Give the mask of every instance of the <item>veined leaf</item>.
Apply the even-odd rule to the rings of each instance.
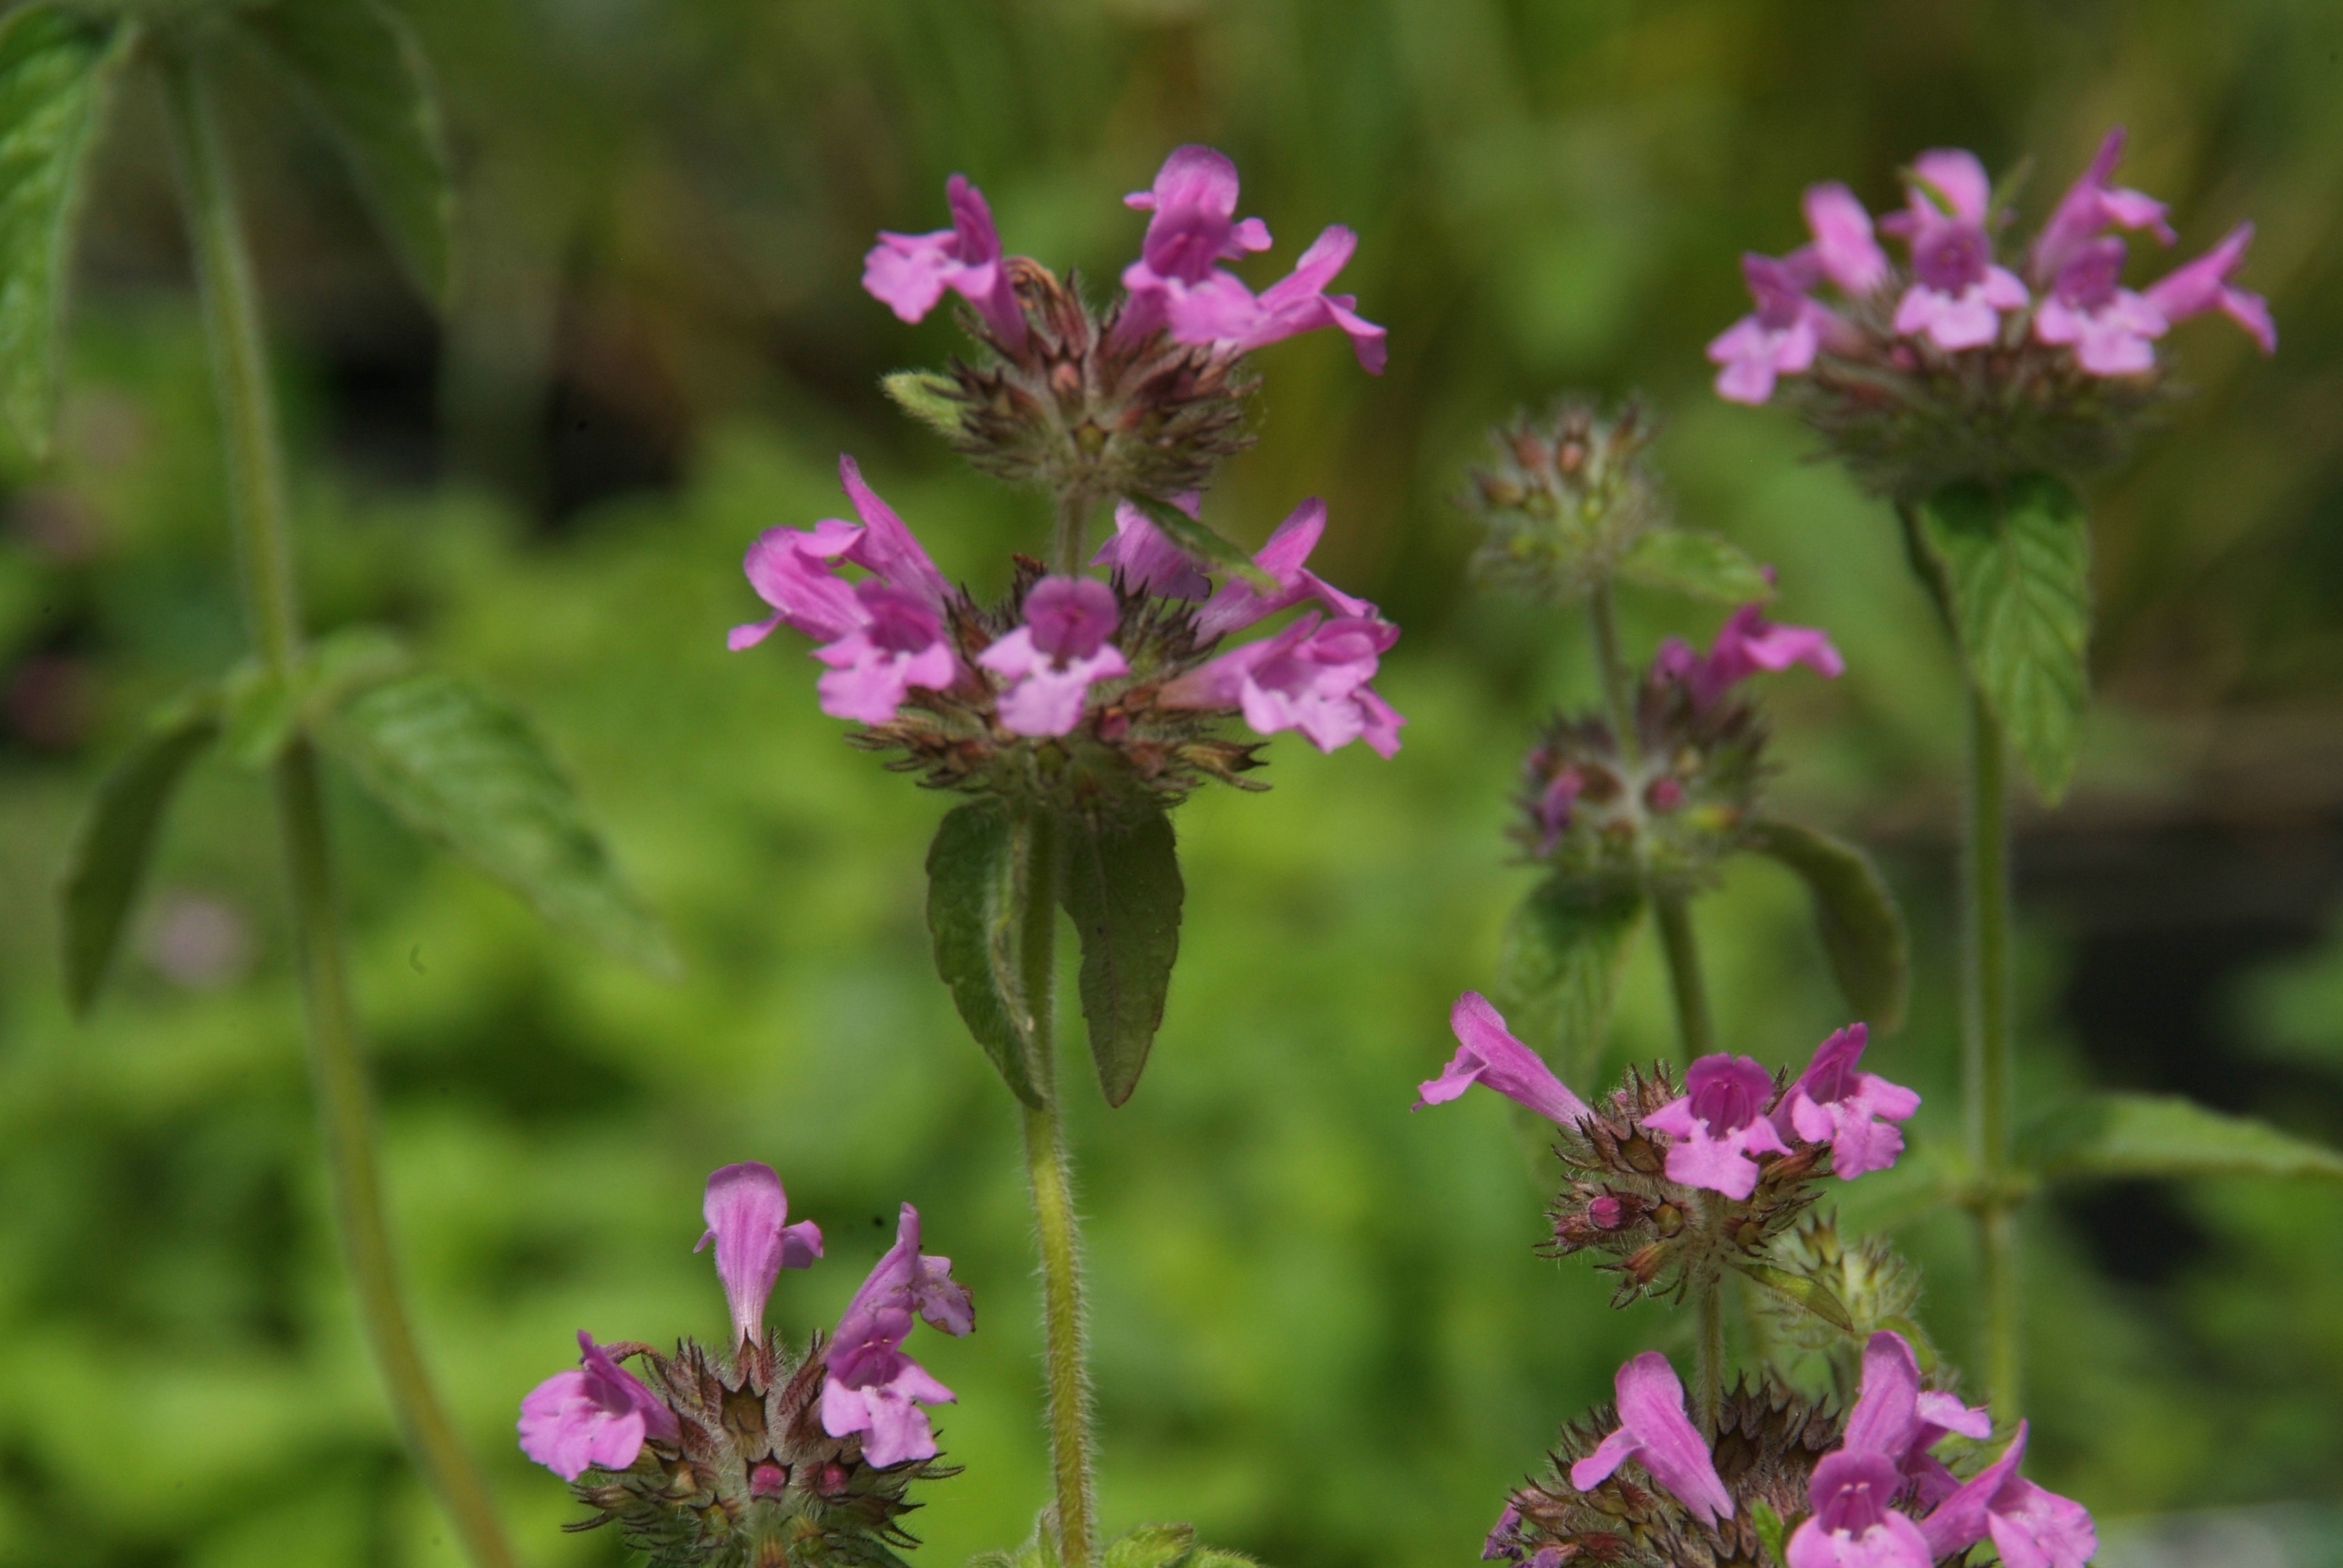
[[[1249,552],[1172,503],[1155,497],[1133,494],[1126,498],[1178,547],[1199,559],[1224,568],[1264,592],[1275,590],[1277,584],[1269,574],[1254,565]]]
[[[1041,1110],[1046,1101],[1032,1075],[1034,1013],[1025,991],[1024,939],[1033,819],[990,799],[959,806],[942,819],[926,859],[930,885],[927,911],[936,964],[966,1024],[1011,1089],[1024,1103]]]
[[[1108,1104],[1122,1105],[1135,1089],[1162,1017],[1177,950],[1183,891],[1172,823],[1162,811],[1150,808],[1133,819],[1094,822],[1070,814],[1058,819],[1059,852],[1065,867],[1061,896],[1078,930],[1081,954],[1079,986],[1090,1045]]]
[[[2031,1168],[2046,1179],[2175,1177],[2238,1175],[2343,1181],[2343,1152],[2289,1134],[2258,1121],[2210,1110],[2182,1097],[2128,1093],[2100,1093],[2056,1108],[2026,1130],[2025,1152]]]
[[[1908,939],[1897,905],[1875,865],[1862,849],[1817,830],[1771,819],[1756,825],[1752,847],[1781,862],[1805,880],[1812,897],[1816,926],[1835,979],[1855,1014],[1880,1032],[1891,1032],[1901,1027],[1908,991]]]
[[[1973,482],[1955,483],[1929,498],[1922,509],[1921,528],[1950,598],[1955,628],[1970,676],[2002,729],[2025,760],[2041,796],[2055,804],[2071,779],[2089,688],[2087,655],[2090,616],[2088,529],[2080,500],[2060,479],[2038,473],[2014,479],[1996,488]]]
[[[375,686],[342,707],[317,731],[327,749],[350,767],[369,793],[407,826],[453,851],[521,895],[550,922],[596,941],[612,953],[665,975],[679,967],[659,921],[622,878],[599,837],[588,827],[573,788],[531,729],[516,711],[458,679],[438,673],[421,673]]]
[[[437,305],[447,299],[453,196],[439,111],[429,65],[404,16],[378,0],[278,0],[275,5],[239,13],[240,20],[267,45],[302,86],[336,136],[363,196],[415,283]]]
[[[1642,533],[1619,561],[1617,575],[1638,585],[1732,605],[1770,599],[1775,590],[1757,563],[1727,539],[1704,530],[1662,527]]]
[[[1854,1322],[1845,1306],[1831,1289],[1817,1280],[1772,1265],[1747,1260],[1735,1259],[1731,1266],[1766,1290],[1845,1332],[1853,1332]]]
[[[1642,896],[1628,890],[1599,895],[1554,879],[1534,890],[1508,920],[1503,933],[1493,989],[1498,1005],[1519,1037],[1540,1051],[1566,1081],[1586,1084],[1599,1065],[1618,981],[1644,910]]]
[[[292,672],[281,678],[254,660],[237,668],[223,684],[224,751],[240,766],[258,770],[271,765],[295,733],[315,725],[357,693],[407,672],[412,661],[401,642],[380,628],[360,626],[338,630],[305,648]]]
[[[188,704],[141,738],[102,779],[74,834],[59,885],[65,984],[69,1006],[78,1015],[94,1004],[135,905],[166,809],[189,766],[218,735],[221,722],[211,701]]]
[[[1195,1547],[1193,1525],[1186,1523],[1154,1523],[1139,1525],[1107,1544],[1101,1555],[1101,1568],[1172,1568],[1185,1560]]]
[[[61,370],[63,328],[84,171],[104,113],[108,85],[135,31],[131,23],[110,22],[43,5],[21,6],[0,18],[0,410],[30,453],[45,457],[54,423]]]

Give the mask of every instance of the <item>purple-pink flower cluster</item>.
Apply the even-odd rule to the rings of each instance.
[[[2068,349],[2081,371],[2098,377],[2139,375],[2155,367],[2155,341],[2185,318],[2218,310],[2240,325],[2267,353],[2276,350],[2276,329],[2264,299],[2230,283],[2253,231],[2243,223],[2211,251],[2136,292],[2120,283],[2127,246],[2113,230],[2150,232],[2166,246],[2176,241],[2162,202],[2109,183],[2125,141],[2120,128],[2110,130],[2089,166],[2066,193],[2027,251],[2025,276],[1996,259],[1995,235],[2001,217],[1985,166],[1966,150],[1936,149],[1919,155],[1906,174],[1906,206],[1876,221],[1843,184],[1810,186],[1803,203],[1811,241],[1783,257],[1746,255],[1743,268],[1756,307],[1708,345],[1719,396],[1745,404],[1765,403],[1780,377],[1804,374],[1822,353],[1858,358],[1873,350],[1849,315],[1815,297],[1827,283],[1850,305],[1892,304],[1888,317],[1894,336],[1946,353],[2026,341]],[[1874,227],[1904,244],[1906,265],[1896,267],[1875,239]]]

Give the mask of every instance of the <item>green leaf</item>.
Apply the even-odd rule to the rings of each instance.
[[[343,706],[318,731],[320,741],[351,768],[368,792],[403,822],[518,891],[550,922],[596,941],[614,954],[663,974],[675,972],[677,962],[659,921],[622,879],[600,839],[587,824],[574,789],[525,720],[512,709],[458,678],[424,672],[377,686]]]
[[[927,372],[906,370],[888,374],[881,378],[881,388],[900,407],[950,439],[958,440],[963,434],[961,404],[950,395],[951,384],[941,377]]]
[[[1641,895],[1632,891],[1597,893],[1556,878],[1534,890],[1508,920],[1503,931],[1494,984],[1495,999],[1515,1033],[1544,1056],[1567,1081],[1589,1082],[1600,1061],[1619,979],[1644,908]]]
[[[1046,1103],[1031,1075],[1034,1014],[1025,992],[1023,939],[1033,820],[992,799],[961,805],[943,818],[925,862],[930,880],[927,913],[938,971],[950,988],[963,1020],[1015,1095],[1037,1110]]]
[[[2042,1178],[2054,1179],[2248,1175],[2343,1181],[2343,1152],[2292,1135],[2256,1120],[2213,1111],[2181,1097],[2127,1093],[2100,1093],[2061,1106],[2036,1121],[2026,1132],[2026,1161]]]
[[[1254,564],[1249,552],[1172,503],[1151,496],[1133,494],[1126,498],[1178,547],[1202,560],[1225,568],[1263,592],[1276,590],[1276,580]]]
[[[63,330],[84,172],[101,122],[108,88],[135,29],[43,5],[29,5],[0,17],[0,411],[30,453],[45,457],[54,423],[61,370]]]
[[[404,16],[377,0],[281,0],[276,5],[242,13],[240,17],[297,80],[334,133],[361,193],[415,283],[437,305],[447,297],[453,196],[436,90],[427,58]]]
[[[1101,1568],[1169,1568],[1189,1555],[1194,1546],[1194,1529],[1190,1523],[1141,1524],[1110,1543],[1102,1553]]]
[[[2087,652],[2090,615],[2088,530],[2081,502],[2063,482],[2048,475],[2024,476],[1996,488],[1966,480],[1936,492],[1923,507],[1921,528],[1950,598],[1955,628],[1972,679],[2026,765],[2044,800],[2055,804],[2071,779],[2088,689]]]
[[[1731,605],[1771,599],[1775,590],[1755,561],[1724,538],[1703,530],[1661,527],[1640,535],[1618,563],[1617,575],[1637,585]]]
[[[1855,1014],[1878,1031],[1890,1032],[1901,1028],[1909,988],[1908,938],[1898,907],[1876,867],[1862,849],[1814,829],[1785,822],[1768,820],[1756,823],[1752,847],[1779,861],[1804,879],[1812,896],[1815,923],[1835,979]]]
[[[1845,1306],[1831,1289],[1815,1279],[1762,1262],[1736,1258],[1731,1266],[1766,1290],[1845,1332],[1853,1332],[1854,1322]]]
[[[1161,809],[1148,808],[1135,819],[1096,821],[1071,815],[1059,819],[1064,906],[1076,926],[1081,950],[1079,987],[1091,1051],[1109,1105],[1121,1106],[1134,1091],[1161,1020],[1177,950],[1183,890],[1171,820]]]
[[[212,703],[189,704],[149,731],[105,775],[75,829],[59,884],[65,984],[69,1005],[76,1015],[86,1013],[95,1001],[135,905],[164,816],[186,769],[219,734],[220,723]]]
[[[1748,1510],[1750,1521],[1758,1536],[1765,1555],[1765,1561],[1769,1568],[1778,1568],[1786,1562],[1785,1540],[1785,1523],[1777,1512],[1763,1498],[1750,1500]]]
[[[273,763],[295,733],[312,728],[357,693],[407,672],[412,661],[402,643],[380,628],[356,626],[333,633],[305,648],[291,673],[280,678],[255,659],[239,666],[222,685],[226,727],[222,749],[237,764],[258,771]]]

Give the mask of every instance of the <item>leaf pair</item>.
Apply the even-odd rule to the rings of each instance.
[[[1994,487],[1968,480],[1947,487],[1929,498],[1919,510],[1916,548],[1950,618],[1971,681],[2021,757],[2045,801],[2056,803],[2071,781],[2089,688],[2087,651],[2090,618],[2089,538],[2082,502],[2062,480],[2036,473]]]
[[[1519,1036],[1542,1052],[1566,1079],[1587,1083],[1599,1067],[1618,982],[1644,913],[1645,897],[1634,890],[1594,890],[1554,877],[1532,892],[1509,920],[1503,938],[1496,984],[1499,1003]],[[1908,942],[1900,913],[1878,869],[1860,849],[1811,829],[1769,819],[1755,825],[1748,847],[1778,860],[1805,881],[1813,902],[1815,924],[1835,979],[1854,1012],[1884,1033],[1901,1027],[1908,987]]]
[[[1152,808],[1130,819],[1099,820],[983,799],[962,805],[945,816],[930,850],[928,914],[937,966],[968,1026],[1014,1094],[1036,1110],[1049,1105],[1053,1091],[1041,1033],[1051,997],[1037,993],[1051,970],[1047,945],[1054,940],[1055,907],[1062,906],[1076,927],[1081,954],[1078,991],[1101,1089],[1111,1105],[1123,1104],[1136,1087],[1161,1022],[1177,949],[1183,890],[1170,818]]]
[[[92,148],[104,120],[113,82],[141,38],[140,22],[34,4],[0,17],[0,414],[34,455],[45,454],[55,417],[75,230]],[[367,203],[416,283],[436,304],[447,297],[452,197],[437,103],[426,61],[404,18],[377,0],[279,0],[276,5],[230,9],[233,25],[286,68],[333,133]]]
[[[540,740],[515,711],[462,681],[437,673],[397,674],[377,635],[327,639],[303,665],[310,678],[265,683],[241,673],[161,717],[103,779],[74,835],[59,889],[66,994],[77,1014],[93,1005],[129,920],[165,816],[191,764],[216,743],[246,766],[268,766],[295,739],[309,734],[350,768],[367,792],[409,827],[514,889],[551,922],[659,973],[672,972],[677,964],[659,922],[628,885],[585,818],[575,792]]]

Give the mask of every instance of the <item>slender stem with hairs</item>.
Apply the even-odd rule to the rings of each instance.
[[[1056,508],[1051,557],[1051,570],[1059,576],[1078,575],[1082,569],[1088,516],[1091,509],[1089,497],[1078,490],[1069,490],[1059,497]]]
[[[336,891],[316,753],[306,738],[295,738],[274,765],[271,776],[307,1025],[310,1064],[337,1224],[367,1336],[407,1445],[478,1568],[516,1568],[485,1482],[433,1389],[402,1303],[385,1211],[372,1115],[337,921]],[[257,293],[225,153],[201,65],[176,54],[164,62],[168,112],[212,365],[232,493],[234,528],[246,618],[256,650],[273,676],[287,677],[299,655],[302,634],[282,457],[265,353]]]
[[[1053,825],[1047,812],[1036,812],[1031,820],[1023,918],[1023,986],[1032,1021],[1032,1075],[1046,1101],[1044,1109],[1024,1108],[1024,1131],[1028,1171],[1041,1258],[1047,1385],[1059,1556],[1067,1568],[1089,1568],[1093,1560],[1093,1449],[1081,1292],[1080,1237],[1067,1151],[1059,1114],[1054,1046],[1054,964],[1057,864]]]
[[[2016,1265],[2011,1129],[2014,1042],[2010,939],[2011,892],[2006,766],[2002,732],[1981,694],[1970,689],[1968,799],[1965,825],[1962,929],[1964,948],[1963,1060],[1968,1147],[1977,1182],[1976,1211],[1984,1311],[1987,1392],[1996,1416],[2008,1420],[2018,1412],[2021,1399],[2020,1302]]]

